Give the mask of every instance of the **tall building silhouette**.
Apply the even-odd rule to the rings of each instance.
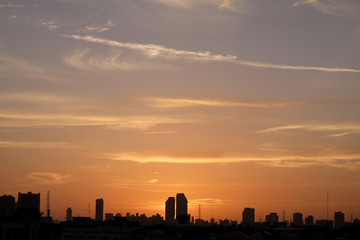
[[[255,209],[253,208],[244,208],[242,215],[242,224],[245,226],[253,226],[253,225],[255,221]]]
[[[178,193],[176,196],[176,218],[177,218],[182,215],[186,215],[188,214],[187,209],[188,211],[188,205],[187,207],[188,202],[186,197],[185,197],[184,193]]]
[[[278,217],[277,213],[271,213],[268,215],[266,215],[266,222],[267,222],[272,225],[279,222],[279,215]]]
[[[174,220],[175,218],[175,198],[173,197],[169,197],[166,202],[165,205],[165,220]]]
[[[10,196],[4,195],[0,197],[0,216],[11,216],[14,214],[15,208],[15,199],[13,196],[9,195]]]
[[[308,225],[313,225],[314,223],[314,217],[311,215],[309,215],[309,216],[305,218],[305,224]]]
[[[70,208],[68,208],[66,212],[66,221],[71,221],[72,219],[72,209]]]
[[[21,208],[28,209],[35,209],[38,211],[40,211],[40,193],[34,194],[32,192],[24,193],[20,193],[19,191],[18,196],[17,209],[23,209]]]
[[[96,199],[96,213],[95,220],[98,221],[103,221],[104,209],[104,203],[103,199]]]
[[[297,212],[293,214],[293,225],[295,226],[299,226],[303,225],[303,217],[302,213]]]
[[[345,222],[345,220],[344,213],[343,213],[339,211],[338,212],[334,212],[334,225],[335,229],[338,229],[344,226]]]

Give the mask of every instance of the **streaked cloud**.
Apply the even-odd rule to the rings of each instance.
[[[107,54],[91,54],[89,49],[84,49],[82,50],[78,50],[69,55],[64,58],[64,62],[69,65],[76,68],[84,70],[99,70],[97,69],[106,70],[121,70],[125,71],[148,70],[173,70],[176,68],[167,64],[156,64],[146,61],[130,59],[122,56],[122,52],[118,50],[111,51]]]
[[[63,79],[50,73],[50,72],[28,61],[14,57],[10,55],[0,51],[0,72],[2,77],[6,77],[10,79],[16,79],[23,78],[27,79],[29,78],[33,79],[37,79],[49,81],[59,81],[63,80]]]
[[[21,141],[23,142],[15,141],[6,141],[0,140],[0,148],[32,148],[41,149],[45,148],[47,149],[62,148],[60,149],[67,148],[77,148],[74,146],[72,146],[67,143],[63,142],[36,142],[28,141],[30,142]]]
[[[20,92],[16,93],[4,92],[0,92],[0,102],[42,102],[40,103],[47,102],[74,102],[75,98],[64,96],[59,95],[42,93],[33,92]]]
[[[175,155],[170,153],[168,154],[152,152],[126,152],[124,153],[108,155],[103,156],[108,159],[119,161],[133,161],[141,163],[162,163],[185,164],[215,164],[247,162],[253,162],[268,165],[282,167],[294,167],[315,166],[320,165],[338,167],[342,167],[350,169],[358,169],[360,166],[360,153],[349,154],[343,153],[330,153],[314,155],[302,155],[298,154],[296,155],[284,153],[274,154],[267,156],[245,156],[233,154],[229,155],[223,154],[218,156],[214,156],[210,153],[208,157],[206,155],[200,156],[193,156],[190,154],[187,156],[183,156]]]
[[[275,102],[269,101],[265,102],[257,101],[230,101],[226,100],[206,99],[187,99],[165,98],[145,98],[144,100],[150,103],[153,107],[164,108],[188,107],[197,106],[223,107],[250,107],[259,108],[280,107],[284,107],[308,104],[305,102],[280,102],[273,101]]]
[[[67,38],[85,41],[95,43],[106,45],[112,47],[114,47],[131,50],[142,54],[147,57],[151,59],[157,58],[171,60],[178,60],[182,59],[194,61],[205,62],[218,62],[238,64],[251,67],[264,68],[276,69],[285,70],[302,70],[309,71],[336,72],[347,72],[360,73],[359,69],[332,67],[304,66],[297,66],[277,64],[257,62],[245,61],[239,60],[237,56],[231,55],[212,54],[211,52],[198,52],[194,51],[178,50],[165,47],[160,45],[150,44],[126,43],[115,41],[87,35],[83,36],[77,35],[62,35]]]
[[[292,5],[296,7],[303,5],[308,5],[324,13],[343,17],[348,18],[360,18],[360,2],[357,0],[343,0],[339,1],[329,0],[304,0],[300,1],[297,1]]]
[[[189,201],[189,205],[193,205],[198,206],[199,204],[202,205],[222,205],[224,202],[224,200],[216,198],[203,198],[199,199],[192,199]]]
[[[5,113],[0,113],[1,123],[3,127],[11,127],[20,126],[24,127],[39,126],[105,126],[114,130],[121,130],[125,128],[131,128],[145,130],[151,127],[161,124],[187,124],[197,122],[196,120],[188,119],[181,119],[159,116],[128,116],[120,117],[122,116],[81,115],[41,114]]]
[[[332,136],[339,136],[337,137],[344,136],[350,134],[360,134],[360,124],[344,123],[340,123],[342,124],[326,124],[322,125],[318,124],[318,125],[313,124],[295,125],[288,125],[269,128],[258,131],[258,133],[265,133],[281,131],[292,130],[305,130],[309,131],[328,132],[332,132],[337,131],[341,133],[329,135]]]
[[[239,9],[239,4],[242,2],[238,0],[195,0],[197,1],[189,0],[147,0],[154,3],[156,3],[163,4],[171,7],[187,9],[203,8],[205,6],[212,7],[215,8],[213,9],[238,11]]]
[[[77,35],[63,35],[64,37],[79,40],[106,45],[111,47],[115,47],[127,49],[135,51],[141,53],[146,56],[150,58],[158,58],[171,59],[175,60],[180,58],[192,60],[197,61],[210,61],[233,62],[238,58],[236,56],[228,55],[217,55],[210,52],[200,52],[180,50],[173,49],[165,47],[160,45],[150,44],[124,43],[120,42],[87,35],[83,36]]]
[[[0,4],[0,8],[19,8],[26,7],[26,5],[24,4],[15,5],[13,4]]]
[[[49,185],[66,184],[66,179],[70,176],[68,175],[63,175],[58,173],[50,172],[31,172],[27,175],[27,179],[35,181],[37,184],[44,185]]]
[[[145,133],[151,135],[156,134],[173,134],[179,132],[177,131],[153,131],[149,132],[147,132]]]

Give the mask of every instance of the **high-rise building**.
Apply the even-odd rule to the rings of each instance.
[[[266,215],[266,222],[267,222],[272,225],[279,222],[279,215],[278,217],[277,213],[271,213],[268,215]]]
[[[66,212],[66,221],[71,221],[72,219],[72,209],[70,208],[68,208]]]
[[[299,226],[303,225],[303,217],[302,213],[299,213],[297,212],[293,214],[293,225],[295,226]]]
[[[105,221],[109,221],[114,219],[114,214],[112,213],[105,213]],[[122,215],[118,216],[121,217],[121,216]]]
[[[11,216],[14,214],[15,208],[15,199],[13,196],[9,195],[10,196],[4,195],[0,197],[0,216]]]
[[[314,223],[314,217],[311,215],[309,215],[309,216],[305,218],[305,225],[313,225]]]
[[[32,192],[24,193],[20,193],[19,191],[18,196],[17,209],[23,209],[21,208],[28,209],[35,209],[38,211],[40,211],[40,193],[34,194]]]
[[[103,221],[104,209],[104,203],[103,199],[96,199],[96,213],[95,220],[98,221]]]
[[[242,215],[242,225],[247,226],[253,226],[255,221],[255,209],[253,208],[244,208]]]
[[[343,213],[339,211],[338,212],[334,212],[334,225],[335,229],[338,229],[344,226],[345,222],[345,220],[344,213]]]
[[[187,209],[188,211],[188,205],[187,207],[188,202],[184,194],[185,193],[178,193],[176,196],[176,218],[177,218],[182,215],[186,215],[188,214]]]
[[[166,202],[165,205],[165,220],[167,221],[176,219],[175,218],[175,198],[173,197],[169,197]]]

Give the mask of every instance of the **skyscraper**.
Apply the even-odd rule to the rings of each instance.
[[[174,220],[175,218],[175,198],[173,197],[169,197],[166,202],[165,205],[165,219],[166,221],[170,220]]]
[[[335,229],[338,229],[344,226],[345,222],[345,220],[344,213],[343,213],[339,211],[338,212],[334,212],[334,224]]]
[[[1,197],[0,198],[0,216],[11,216],[14,214],[15,208],[15,199],[13,196],[9,195],[10,196],[4,195]]]
[[[279,215],[278,217],[277,213],[271,213],[268,215],[266,215],[266,222],[267,222],[271,225],[275,224],[279,222]]]
[[[176,196],[176,218],[177,218],[182,215],[187,215],[188,205],[187,207],[188,202],[184,194],[185,193],[178,193]]]
[[[308,225],[313,225],[314,223],[314,217],[311,215],[309,215],[309,216],[305,218],[305,224]]]
[[[19,191],[18,196],[17,209],[22,209],[20,208],[27,209],[35,209],[38,211],[40,211],[40,193],[34,194],[32,192],[24,193],[20,193]]]
[[[95,220],[98,221],[103,221],[104,209],[104,203],[103,199],[96,199],[96,213]]]
[[[302,213],[299,213],[297,212],[293,214],[293,225],[295,226],[299,226],[303,225],[303,217]]]
[[[70,208],[68,208],[66,212],[66,221],[71,221],[72,219],[72,209]]]
[[[244,210],[242,214],[242,224],[245,226],[252,226],[254,224],[255,218],[255,209],[253,208],[244,208]]]

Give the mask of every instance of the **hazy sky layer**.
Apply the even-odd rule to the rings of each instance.
[[[87,216],[89,202],[93,217],[95,198],[105,198],[105,212],[164,214],[164,203],[168,197],[183,191],[189,200],[189,213],[197,216],[200,203],[203,218],[232,218],[240,221],[243,207],[256,207],[256,220],[263,219],[271,211],[277,211],[282,218],[283,209],[288,220],[296,210],[319,219],[326,217],[326,191],[330,193],[330,212],[343,211],[347,220],[360,217],[360,58],[360,4],[358,0],[112,0],[0,0],[0,194],[11,194],[17,197],[17,192],[41,192],[44,211],[46,190],[51,190],[51,209],[54,217],[63,221],[67,207],[72,207],[74,215]]]

